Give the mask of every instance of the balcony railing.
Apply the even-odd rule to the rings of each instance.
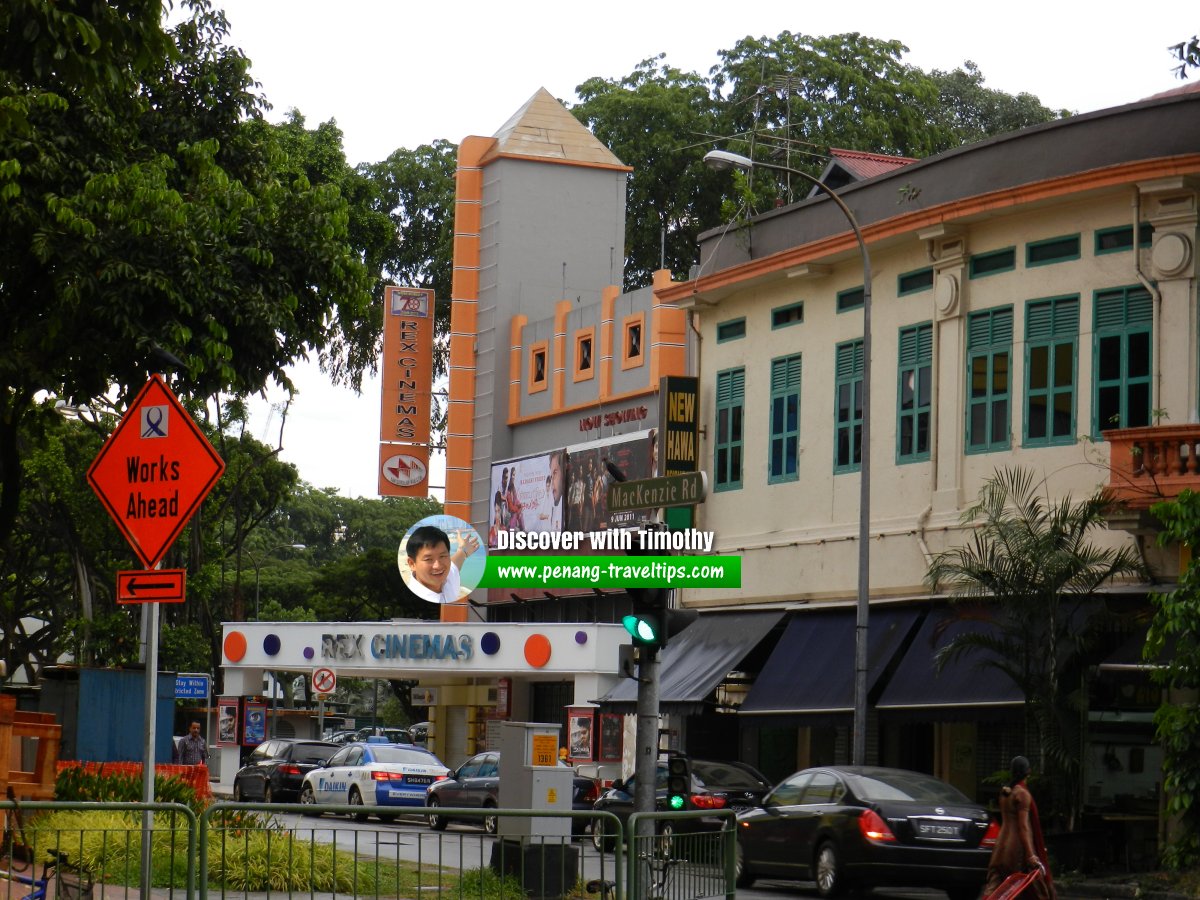
[[[1146,508],[1159,501],[1172,499],[1185,489],[1200,491],[1200,424],[1184,424],[1108,430],[1101,435],[1110,445],[1110,476],[1109,487],[1114,496],[1132,508]]]

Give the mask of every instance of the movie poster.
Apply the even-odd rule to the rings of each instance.
[[[582,532],[633,526],[645,518],[645,511],[631,511],[609,515],[607,508],[607,489],[611,479],[606,463],[611,462],[630,482],[651,477],[657,466],[657,431],[651,430],[603,442],[594,442],[568,448],[567,509],[567,529]]]
[[[242,743],[247,746],[256,746],[265,740],[267,708],[265,703],[255,702],[246,702],[245,707],[245,712],[243,738]]]
[[[488,548],[496,548],[498,531],[548,532],[562,532],[564,525],[566,470],[565,454],[560,450],[552,453],[508,461],[492,466],[489,512]]]
[[[570,708],[569,713],[569,754],[573,763],[589,762],[593,761],[593,732],[594,710],[590,708]]]
[[[238,697],[226,697],[218,699],[218,729],[216,742],[218,746],[234,746],[238,745],[239,704]]]

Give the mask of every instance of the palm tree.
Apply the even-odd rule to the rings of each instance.
[[[926,575],[933,589],[944,588],[960,603],[957,618],[990,623],[990,629],[962,632],[937,652],[938,669],[970,653],[1005,673],[1025,696],[1025,742],[1039,761],[1041,771],[1061,782],[1067,826],[1072,828],[1082,802],[1081,777],[1087,706],[1087,667],[1102,648],[1104,636],[1112,634],[1113,615],[1107,611],[1100,591],[1116,579],[1146,581],[1146,570],[1136,550],[1129,544],[1118,549],[1093,543],[1093,532],[1106,526],[1104,515],[1115,502],[1104,488],[1079,502],[1067,495],[1057,500],[1049,499],[1046,480],[1023,468],[998,470],[982,487],[978,501],[963,513],[963,523],[976,529],[968,542],[935,556]]]

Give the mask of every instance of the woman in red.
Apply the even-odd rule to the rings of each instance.
[[[1047,862],[1047,856],[1036,805],[1025,783],[1030,769],[1029,760],[1019,755],[1011,762],[1011,780],[1002,790],[1000,799],[1001,829],[989,863],[987,882],[984,891],[985,898],[994,893],[1011,874],[1028,872],[1040,869],[1043,877],[1034,881],[1021,896],[1043,900],[1053,900],[1055,893]]]

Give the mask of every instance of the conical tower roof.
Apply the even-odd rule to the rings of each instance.
[[[626,166],[544,88],[540,88],[495,134],[495,143],[480,162],[485,163],[499,157],[513,157],[608,168],[631,169]]]

